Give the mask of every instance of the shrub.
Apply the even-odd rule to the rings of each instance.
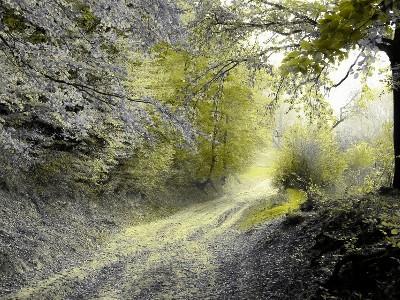
[[[346,159],[348,163],[348,167],[352,169],[359,169],[368,168],[374,165],[375,159],[374,150],[372,146],[365,142],[360,142],[347,150],[346,153]]]
[[[393,155],[392,132],[392,123],[388,123],[383,125],[380,135],[373,141],[369,143],[361,142],[354,145],[346,151],[346,157],[348,165],[345,175],[347,185],[347,191],[353,194],[362,194],[372,192],[377,190],[383,186],[390,186],[393,174]]]
[[[392,182],[393,173],[394,169],[393,141],[393,122],[386,122],[382,127],[381,133],[374,142],[375,154],[376,163],[375,161],[375,168],[378,172],[378,177],[380,182],[380,186],[390,186]]]
[[[138,149],[136,151],[132,156],[124,160],[119,167],[111,176],[114,189],[120,192],[127,192],[140,194],[147,197],[153,197],[160,193],[165,191],[167,181],[172,174],[172,170],[171,169],[175,152],[175,150],[173,146],[167,143],[162,143],[155,145],[144,145]]]
[[[32,192],[42,195],[60,197],[65,196],[73,198],[88,197],[96,197],[100,190],[103,181],[107,178],[108,170],[107,164],[102,160],[82,155],[78,155],[74,153],[61,152],[57,154],[48,155],[46,159],[37,164],[28,173],[29,180],[25,184],[32,187]]]
[[[300,188],[310,192],[323,188],[335,185],[342,177],[343,172],[346,167],[346,163],[331,130],[311,126],[305,127],[298,125],[294,125],[285,132],[283,145],[276,161],[274,171],[274,184],[279,187],[290,188]]]
[[[345,151],[345,155],[348,167],[345,173],[345,180],[346,186],[345,188],[347,192],[354,193],[358,194],[364,190],[365,182],[368,176],[374,171],[375,155],[375,150],[372,145],[366,142],[359,142],[354,145]]]

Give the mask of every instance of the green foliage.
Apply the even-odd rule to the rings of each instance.
[[[305,202],[308,196],[303,191],[294,189],[289,189],[284,193],[280,193],[264,199],[257,205],[248,210],[244,215],[244,217],[240,220],[239,227],[243,229],[248,229],[266,222],[266,221],[283,216],[286,214],[292,213],[300,209],[301,204]]]
[[[103,192],[109,187],[110,178],[114,171],[130,157],[145,146],[153,153],[152,145],[162,143],[162,138],[150,135],[161,122],[169,122],[175,118],[184,120],[184,115],[164,109],[164,121],[153,112],[164,108],[158,100],[154,99],[157,108],[150,112],[140,104],[127,98],[128,92],[123,85],[126,78],[125,66],[127,61],[125,55],[128,51],[145,51],[159,41],[167,40],[177,44],[183,35],[177,6],[165,0],[138,1],[134,4],[116,0],[111,2],[74,0],[48,1],[38,1],[22,0],[17,3],[3,0],[0,5],[1,33],[3,49],[0,59],[3,74],[0,86],[4,87],[0,94],[0,184],[9,190],[36,192],[54,191],[67,194],[74,191],[78,194]],[[139,17],[144,14],[149,16],[142,22]],[[177,104],[175,108],[183,110],[183,105]],[[157,88],[154,81],[151,89]]]
[[[349,169],[350,168],[354,168],[352,169],[361,168],[367,168],[372,166],[374,162],[374,150],[368,143],[364,142],[360,142],[351,148],[346,151],[346,157]]]
[[[189,65],[196,65],[196,61],[190,61],[196,59],[196,57],[191,57],[185,50],[175,49],[166,43],[162,43],[155,46],[149,56],[139,53],[131,53],[129,59],[127,67],[129,74],[129,78],[127,85],[133,97],[150,96],[160,100],[161,102],[170,104],[176,109],[183,105],[184,93],[185,88],[188,88]]]
[[[287,130],[285,134],[282,148],[280,152],[275,166],[274,181],[277,186],[301,188],[312,194],[319,193],[324,189],[335,186],[337,191],[342,190],[351,195],[361,195],[366,193],[375,192],[381,188],[390,186],[392,181],[394,160],[392,153],[393,149],[392,138],[392,123],[384,123],[378,136],[368,141],[362,140],[342,151],[338,146],[339,139],[328,129],[320,129],[310,126],[303,126],[297,125]]]
[[[275,166],[274,179],[275,185],[287,188],[300,188],[310,192],[320,188],[324,188],[332,186],[340,180],[346,167],[346,163],[333,134],[330,129],[316,128],[312,126],[304,127],[296,125],[288,129],[285,134],[283,145]]]
[[[59,141],[55,146],[57,150],[49,149],[43,155],[44,158],[32,165],[30,169],[25,172],[29,182],[27,184],[33,191],[41,193],[54,194],[67,194],[72,197],[85,195],[90,196],[94,196],[104,192],[109,187],[106,183],[110,182],[110,177],[113,170],[119,165],[123,158],[130,154],[135,148],[126,137],[121,121],[109,116],[98,122],[97,129],[88,130],[86,138],[78,142],[69,144],[65,141]],[[64,126],[64,122],[60,118],[59,123],[60,127]],[[54,113],[55,118],[59,117]]]
[[[171,171],[175,150],[171,144],[165,143],[159,143],[152,146],[144,145],[135,151],[133,155],[122,162],[118,169],[112,174],[112,178],[117,190],[140,194],[150,198],[155,196],[161,192],[165,192],[165,185],[167,181],[172,175]]]
[[[375,156],[375,149],[369,144],[365,142],[361,142],[354,145],[345,152],[348,168],[346,171],[346,189],[351,193],[361,194],[364,192],[368,192],[377,187],[372,180],[371,182],[371,174],[374,170]]]
[[[193,129],[198,133],[195,143],[195,149],[183,147],[177,133],[171,133],[169,129],[164,127],[155,110],[153,116],[153,132],[157,139],[168,137],[171,143],[175,143],[174,148],[172,173],[171,182],[180,185],[186,185],[196,182],[203,182],[209,180],[216,182],[223,182],[226,177],[243,169],[251,158],[256,147],[261,145],[266,133],[261,112],[264,98],[260,96],[263,87],[259,85],[255,86],[251,84],[252,74],[246,66],[238,66],[222,76],[214,74],[208,70],[213,63],[210,57],[199,55],[194,55],[180,49],[175,49],[164,43],[156,46],[150,55],[146,56],[136,53],[131,54],[128,66],[130,80],[127,84],[133,96],[138,97],[145,95],[156,98],[169,107],[171,111],[180,112],[184,109]]]
[[[99,190],[99,185],[105,178],[107,174],[104,164],[98,160],[80,156],[72,153],[64,153],[62,152],[57,155],[48,156],[47,160],[36,166],[31,172],[31,180],[34,187],[34,192],[44,195],[52,195],[76,197],[89,196],[94,196]]]
[[[34,44],[38,44],[47,42],[48,41],[48,37],[46,36],[46,32],[42,29],[37,29],[29,36],[28,41]]]
[[[386,123],[382,128],[381,134],[373,141],[369,143],[365,142],[360,142],[354,145],[345,152],[348,166],[345,174],[348,192],[354,194],[363,194],[376,191],[383,186],[387,187],[391,185],[394,163],[394,159],[392,153],[393,149],[392,134],[392,123]]]
[[[393,151],[393,122],[389,122],[383,125],[382,131],[380,135],[374,142],[375,153],[376,167],[379,171],[379,175],[383,186],[390,186],[392,182],[392,179],[394,167],[394,157],[392,153]]]
[[[48,38],[44,29],[39,27],[33,26],[21,15],[10,9],[5,9],[3,17],[1,21],[7,26],[9,32],[13,32],[24,33],[27,35],[26,38],[30,43],[35,44],[44,43],[48,41]]]
[[[245,67],[234,69],[225,79],[221,85],[211,90],[209,95],[198,104],[196,116],[196,123],[198,128],[207,135],[199,139],[199,146],[198,159],[196,159],[197,178],[210,178],[217,180],[240,171],[245,167],[252,156],[256,147],[261,146],[265,132],[261,119],[263,117],[256,111],[261,109],[262,102],[258,102],[254,97],[254,91],[249,84],[250,75]]]
[[[388,214],[383,214],[382,217],[382,221],[380,225],[380,229],[381,231],[385,236],[387,241],[394,247],[400,248],[400,215],[399,211],[395,211],[394,213]]]
[[[283,61],[282,69],[284,74],[295,72],[299,72],[304,74],[316,72],[320,73],[327,64],[347,58],[348,50],[357,47],[357,42],[362,39],[367,37],[369,33],[369,29],[373,26],[375,21],[379,20],[385,26],[389,28],[390,24],[386,14],[382,12],[379,6],[383,0],[342,0],[337,3],[331,11],[326,11],[323,18],[319,20],[318,27],[319,37],[310,41],[302,41],[299,49],[288,54]]]
[[[95,16],[89,6],[84,5],[80,4],[81,15],[77,20],[77,24],[87,33],[91,33],[95,31],[97,27],[100,23],[101,22],[99,18]]]
[[[3,15],[2,22],[7,26],[10,31],[14,31],[23,32],[27,27],[25,23],[25,19],[20,15],[15,14],[12,10],[6,10]]]

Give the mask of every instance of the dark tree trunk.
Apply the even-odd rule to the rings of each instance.
[[[228,132],[227,128],[228,124],[228,116],[225,116],[225,128],[223,138],[223,145],[224,149],[223,154],[223,171],[222,184],[225,184],[227,179],[228,169],[228,164],[227,157],[228,153],[227,148],[228,136]]]
[[[394,108],[393,123],[394,124],[393,131],[394,152],[395,158],[394,174],[393,181],[393,188],[400,189],[400,88],[394,88],[393,93]],[[397,75],[398,79],[399,72],[393,69],[393,75]],[[394,80],[397,77],[393,76]]]
[[[400,189],[400,86],[399,88],[400,80],[400,30],[396,28],[395,37],[392,43],[391,48],[388,54],[391,62],[391,66],[393,79],[393,101],[394,105],[393,124],[394,124],[393,133],[394,149],[395,161],[393,183],[393,189]]]
[[[217,124],[215,124],[214,127],[212,139],[211,146],[211,160],[210,164],[209,175],[208,180],[211,180],[212,177],[214,172],[216,161],[217,160],[215,150],[216,150],[217,142],[217,135],[218,133]]]

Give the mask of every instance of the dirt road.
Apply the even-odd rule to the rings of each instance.
[[[241,183],[216,200],[193,205],[167,218],[126,229],[115,236],[83,262],[74,267],[48,277],[23,288],[16,293],[10,295],[5,299],[236,299],[258,299],[263,284],[256,273],[253,258],[249,256],[268,232],[274,232],[276,225],[274,221],[263,227],[249,232],[241,231],[237,225],[244,211],[265,195],[274,193],[267,178],[259,177],[263,170],[253,168]]]

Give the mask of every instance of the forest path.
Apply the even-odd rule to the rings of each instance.
[[[233,276],[238,272],[236,265],[240,255],[246,255],[246,251],[253,247],[252,243],[260,238],[240,230],[237,225],[244,211],[266,195],[274,193],[268,177],[268,165],[262,165],[262,159],[241,178],[241,183],[233,187],[223,196],[215,200],[193,205],[167,218],[125,229],[116,235],[93,254],[90,259],[72,268],[31,284],[6,299],[211,299],[234,298],[236,291],[240,294],[247,288],[241,280]],[[251,270],[239,270],[246,273]]]

